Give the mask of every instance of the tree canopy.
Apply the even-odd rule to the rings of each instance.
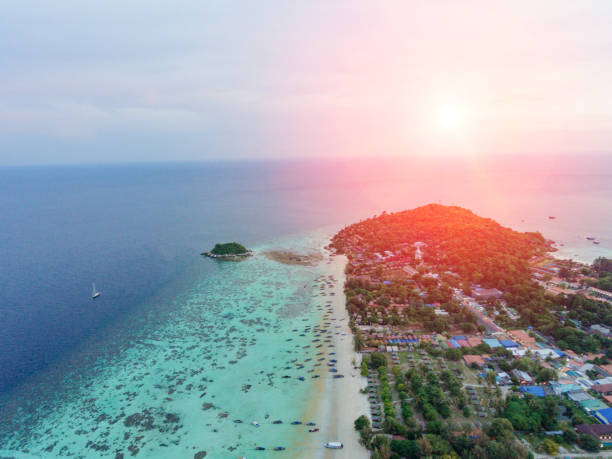
[[[217,255],[232,255],[243,254],[248,253],[248,250],[242,245],[236,242],[231,242],[229,243],[217,243],[211,251],[212,254]]]

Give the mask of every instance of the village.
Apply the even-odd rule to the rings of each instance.
[[[380,432],[390,434],[392,451],[401,451],[407,438],[416,438],[410,428],[430,435],[461,431],[476,443],[485,431],[491,437],[491,419],[510,418],[515,436],[528,454],[565,454],[591,452],[612,447],[612,365],[606,352],[612,331],[608,326],[598,323],[585,324],[573,318],[566,307],[550,312],[560,324],[567,324],[581,336],[586,336],[602,348],[597,352],[576,352],[564,341],[544,334],[531,326],[521,327],[521,313],[508,305],[501,290],[475,284],[465,285],[453,271],[440,272],[423,258],[428,250],[425,242],[403,243],[394,251],[366,252],[357,236],[349,250],[342,250],[348,257],[346,294],[357,348],[363,355],[362,375],[367,376],[371,431],[362,430],[362,438]],[[542,255],[529,259],[530,279],[552,297],[581,296],[606,307],[612,307],[612,293],[590,286],[588,280],[595,280],[587,266]],[[511,404],[518,399],[517,406],[532,399],[539,400],[549,418],[519,429],[512,418]],[[419,380],[439,391],[437,399],[423,400]],[[439,427],[442,418],[447,427]],[[399,457],[413,457],[405,452]]]

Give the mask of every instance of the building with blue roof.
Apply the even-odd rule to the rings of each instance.
[[[596,399],[588,399],[590,400],[586,400],[579,402],[579,405],[588,412],[591,412],[608,408],[608,406],[600,400]]]
[[[491,347],[492,348],[501,347],[501,346],[500,342],[496,339],[492,338],[484,338],[483,341],[485,343]]]
[[[518,344],[515,342],[511,340],[500,340],[500,344],[505,348],[518,348]]]
[[[550,385],[553,389],[556,395],[559,395],[567,393],[573,391],[575,391],[583,389],[581,385],[579,384],[562,384],[554,381],[550,383]]]
[[[612,424],[612,408],[605,408],[607,409],[596,410],[594,414],[596,418],[605,424]]]
[[[520,386],[519,389],[523,393],[532,395],[538,397],[543,397],[547,395],[543,387],[541,386]]]

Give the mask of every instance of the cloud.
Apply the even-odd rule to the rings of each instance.
[[[346,155],[358,152],[424,150],[436,143],[427,124],[432,105],[442,97],[468,104],[480,129],[473,142],[485,151],[557,147],[559,133],[567,129],[568,146],[579,151],[581,143],[603,151],[612,141],[612,114],[610,106],[612,71],[612,40],[608,24],[612,3],[605,0],[583,4],[569,0],[516,1],[483,11],[481,2],[373,2],[357,0],[293,2],[274,0],[265,3],[185,0],[77,1],[22,0],[5,5],[0,20],[0,136],[11,136],[11,148],[33,153],[32,161],[46,153],[51,139],[58,139],[63,147],[52,151],[58,162],[76,157],[62,156],[72,140],[83,161],[95,161],[101,146],[116,138],[126,143],[122,153],[106,160],[131,160],[130,148],[155,147],[150,139],[194,158],[237,156]],[[0,152],[0,165],[9,159]]]

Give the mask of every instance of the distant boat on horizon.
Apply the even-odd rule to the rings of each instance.
[[[101,295],[101,292],[98,292],[96,289],[95,283],[93,283],[92,286],[92,299],[95,299]]]

